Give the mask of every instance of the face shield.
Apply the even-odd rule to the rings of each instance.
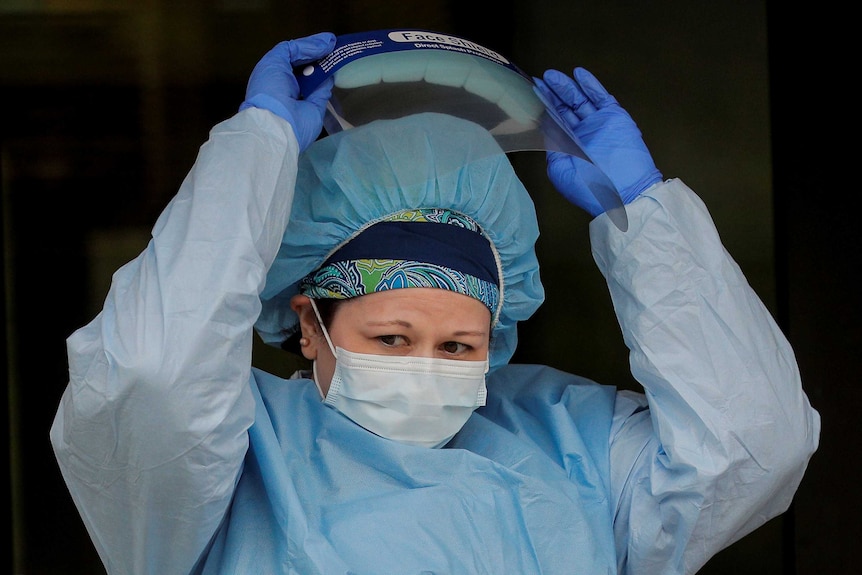
[[[588,157],[575,136],[536,88],[531,78],[503,56],[468,40],[436,32],[403,30],[381,30],[337,36],[334,51],[319,61],[295,70],[302,96],[309,94],[326,79],[334,76],[334,86],[324,119],[324,129],[331,134],[382,119],[392,119],[429,112],[451,115],[480,125],[491,134],[504,152],[531,151],[556,151],[571,155],[575,160],[577,169],[574,177],[580,177],[618,228],[625,230],[628,225],[624,207],[609,178]]]

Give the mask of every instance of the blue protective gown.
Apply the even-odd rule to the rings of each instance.
[[[506,365],[488,375],[488,399],[444,450],[402,445],[370,434],[321,402],[315,385],[301,374],[288,381],[251,368],[252,329],[261,307],[259,296],[288,220],[298,147],[289,125],[265,111],[248,109],[216,127],[179,192],[157,222],[147,250],[116,273],[102,313],[68,339],[70,378],[50,435],[65,480],[107,571],[113,574],[247,573],[346,574],[480,573],[497,574],[694,573],[713,554],[787,509],[819,437],[819,417],[803,393],[791,348],[722,245],[702,202],[678,179],[655,186],[628,207],[629,231],[622,233],[605,217],[595,218],[590,229],[594,258],[607,280],[631,359],[632,370],[646,394],[622,391],[542,366]]]

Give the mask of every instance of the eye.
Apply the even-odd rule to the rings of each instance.
[[[406,344],[406,340],[403,336],[397,335],[384,335],[382,336],[377,336],[377,340],[381,342],[385,346],[390,347],[394,347]]]
[[[459,342],[453,341],[447,341],[441,345],[441,348],[445,353],[453,355],[459,355],[467,352],[473,347]]]

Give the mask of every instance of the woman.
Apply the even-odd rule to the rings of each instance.
[[[621,391],[543,366],[510,365],[519,322],[531,316],[544,297],[533,247],[538,234],[533,204],[491,136],[467,121],[430,113],[370,124],[316,141],[329,87],[299,100],[291,68],[332,51],[333,35],[323,34],[277,45],[254,70],[240,114],[215,127],[186,180],[155,226],[151,243],[141,255],[117,272],[101,315],[69,338],[70,382],[50,433],[65,479],[109,573],[694,573],[716,552],[787,508],[818,441],[819,419],[803,394],[791,348],[720,242],[704,206],[680,180],[663,181],[629,116],[590,74],[578,68],[573,79],[550,70],[539,85],[581,138],[587,152],[612,179],[627,206],[629,230],[618,230],[572,174],[567,156],[549,153],[548,174],[560,193],[595,216],[590,228],[594,258],[607,279],[642,394]],[[287,381],[251,367],[252,328],[271,345],[296,340],[314,368]]]

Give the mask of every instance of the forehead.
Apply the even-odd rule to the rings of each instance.
[[[490,311],[482,302],[472,297],[448,290],[437,288],[402,288],[367,294],[344,301],[337,308],[336,317],[342,316],[346,319],[353,319],[363,321],[377,320],[386,321],[405,321],[410,323],[425,324],[429,323],[449,326],[461,324],[474,329],[478,324],[486,328],[491,319]]]

